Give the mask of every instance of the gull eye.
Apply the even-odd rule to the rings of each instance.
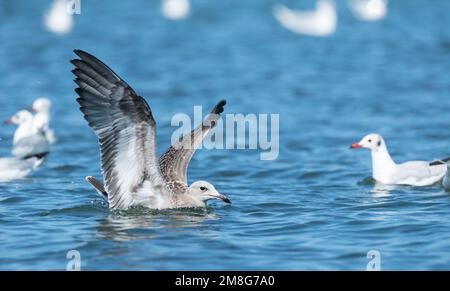
[[[372,140],[370,139],[368,141],[370,144]]]
[[[200,188],[201,191],[205,191],[208,190],[206,187],[202,186]]]

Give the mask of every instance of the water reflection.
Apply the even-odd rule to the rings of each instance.
[[[373,196],[373,197],[378,198],[385,197],[389,197],[391,192],[392,191],[398,188],[398,185],[389,185],[381,183],[375,181],[374,183],[374,187],[372,188],[370,192]]]
[[[212,213],[209,213],[209,209],[184,209],[161,211],[156,211],[143,208],[135,208],[125,211],[116,211],[112,212],[106,217],[98,222],[97,233],[101,238],[116,241],[126,241],[142,239],[152,239],[158,237],[167,231],[159,232],[160,229],[170,229],[176,232],[183,232],[186,228],[190,228],[202,226],[205,221],[220,219],[220,217]]]

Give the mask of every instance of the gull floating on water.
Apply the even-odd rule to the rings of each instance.
[[[360,142],[352,144],[350,148],[366,148],[371,150],[372,160],[372,176],[375,180],[384,184],[395,184],[402,185],[423,186],[432,185],[441,182],[447,174],[447,163],[450,159],[439,160],[430,162],[424,161],[413,161],[397,164],[392,160],[383,137],[377,134],[369,134],[363,138]]]
[[[12,180],[24,178],[25,177],[40,165],[41,165],[44,160],[46,153],[40,154],[24,158],[12,157],[6,157],[0,158],[0,182],[7,182]]]
[[[204,181],[198,181],[187,186],[187,171],[190,160],[206,135],[216,124],[224,109],[225,101],[220,101],[214,108],[206,120],[191,132],[185,135],[175,144],[170,147],[162,157],[158,160],[156,156],[156,123],[148,103],[141,97],[122,79],[107,66],[95,57],[81,50],[74,50],[75,54],[80,58],[70,61],[76,68],[72,71],[76,77],[75,81],[78,86],[75,90],[79,96],[77,100],[86,120],[97,136],[99,140],[103,178],[105,187],[99,191],[107,195],[110,209],[126,209],[130,207],[139,205],[154,209],[180,208],[191,207],[205,207],[208,200],[215,199],[230,203],[229,199],[217,191],[213,185]]]
[[[65,34],[71,31],[73,27],[73,15],[69,12],[67,7],[68,3],[66,0],[54,0],[52,6],[45,16],[44,23],[47,29],[51,32],[58,34]]]
[[[387,14],[387,10],[388,0],[348,0],[349,6],[351,11],[355,17],[361,20],[366,21],[375,21],[383,19]]]
[[[34,125],[33,116],[31,112],[25,110],[21,110],[14,115],[9,119],[5,121],[5,124],[11,124],[18,125],[13,137],[13,145],[12,154],[17,157],[23,158],[50,152],[49,151],[49,144],[46,138],[44,132]]]
[[[285,6],[280,4],[274,7],[273,12],[275,18],[279,21],[282,26],[295,33],[313,36],[329,36],[335,32],[337,24],[337,16],[334,1],[330,0],[318,0],[315,11],[304,11],[292,10]]]
[[[34,126],[42,130],[46,138],[50,144],[54,144],[57,140],[53,129],[50,128],[51,110],[51,100],[42,97],[35,100],[32,105],[31,109],[35,114],[33,120]]]
[[[173,20],[179,20],[184,19],[188,17],[190,12],[190,4],[189,0],[162,0],[161,7],[162,14],[167,18]]]

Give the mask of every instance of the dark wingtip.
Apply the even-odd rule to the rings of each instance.
[[[90,54],[85,51],[78,49],[74,49],[74,53],[82,60],[86,60],[84,61],[91,59],[91,58],[97,60],[97,58]]]
[[[226,104],[226,100],[222,100],[213,108],[212,113],[215,114],[220,114],[224,111],[224,107]]]
[[[81,57],[81,54],[85,53],[87,53],[82,50],[78,49],[74,49],[73,51],[77,56]]]

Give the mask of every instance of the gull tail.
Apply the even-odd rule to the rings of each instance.
[[[87,176],[86,179],[87,182],[91,184],[100,196],[107,201],[108,201],[108,195],[102,183],[98,180],[91,176]]]

